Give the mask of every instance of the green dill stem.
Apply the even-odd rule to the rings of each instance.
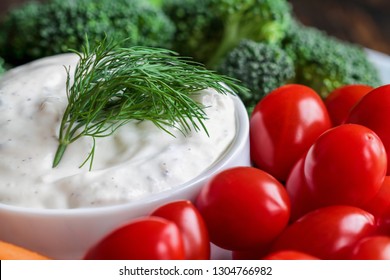
[[[69,144],[60,143],[55,154],[55,155],[52,167],[54,168],[58,165],[61,160],[68,145]]]

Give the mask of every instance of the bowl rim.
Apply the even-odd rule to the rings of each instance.
[[[196,185],[201,183],[205,183],[207,179],[218,172],[229,160],[237,155],[247,143],[249,136],[249,117],[246,108],[240,98],[236,95],[231,94],[234,103],[236,122],[236,133],[232,142],[224,153],[220,157],[218,160],[196,177],[184,183],[167,190],[142,197],[136,200],[116,204],[93,207],[67,208],[38,208],[18,206],[10,204],[0,203],[0,212],[9,212],[21,214],[24,213],[31,215],[54,216],[69,216],[92,215],[112,212],[116,212],[120,210],[129,210],[148,205],[157,201],[167,199]]]

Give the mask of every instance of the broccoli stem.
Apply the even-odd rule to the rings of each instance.
[[[206,67],[210,69],[215,69],[216,67],[224,56],[237,45],[240,40],[238,38],[242,37],[242,34],[239,33],[240,29],[240,25],[239,22],[241,17],[241,13],[239,15],[228,17],[227,22],[224,29],[223,35],[223,39],[220,43],[217,49],[207,62]]]

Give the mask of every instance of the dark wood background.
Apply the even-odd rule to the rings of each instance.
[[[366,47],[371,48],[386,53],[390,55],[390,0],[290,0],[293,6],[294,13],[304,24],[314,26],[326,31],[335,36],[348,41],[358,43]]]
[[[344,40],[360,44],[366,47],[386,53],[390,55],[390,0],[289,0],[293,7],[294,13],[304,24],[314,26],[328,32],[328,33]],[[0,0],[0,17],[10,8],[28,0]]]

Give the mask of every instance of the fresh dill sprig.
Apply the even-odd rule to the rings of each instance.
[[[207,118],[203,105],[190,98],[193,93],[208,88],[214,88],[218,93],[227,94],[248,90],[236,83],[234,79],[216,74],[197,63],[178,55],[170,50],[139,46],[127,48],[120,47],[116,44],[104,39],[91,49],[87,43],[80,52],[74,51],[79,57],[79,61],[75,69],[73,82],[71,85],[70,68],[66,68],[67,77],[66,88],[68,104],[64,112],[59,131],[59,145],[54,158],[53,167],[58,165],[68,145],[85,135],[93,138],[93,145],[88,157],[81,165],[82,167],[89,159],[91,171],[95,150],[95,138],[110,136],[120,127],[132,120],[147,120],[152,122],[158,127],[172,135],[167,127],[175,127],[185,135],[193,129],[196,131],[203,130],[208,133],[203,121]]]

